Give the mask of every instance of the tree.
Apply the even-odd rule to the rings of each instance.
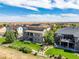
[[[15,33],[12,31],[6,31],[5,35],[6,39],[5,39],[7,43],[12,43],[15,39],[16,41]]]
[[[15,28],[15,33],[14,31],[15,34],[16,39],[18,35],[18,32]]]
[[[76,24],[70,24],[71,27],[76,27]]]
[[[49,30],[51,31],[47,31],[44,36],[45,40],[45,43],[49,44],[53,44],[54,42],[54,35],[53,31]]]
[[[55,32],[59,29],[63,28],[63,25],[61,24],[51,24],[51,29],[54,33]]]

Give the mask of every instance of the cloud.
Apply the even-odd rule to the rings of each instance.
[[[8,4],[8,5],[20,7],[33,10],[38,11],[39,11],[37,7],[49,9],[57,8],[64,9],[72,8],[73,9],[79,9],[79,0],[0,0],[0,3]],[[79,15],[77,14],[72,13],[74,14],[71,13],[71,14],[66,13],[68,14],[55,15],[53,14],[49,15],[51,14],[46,14],[40,15],[39,13],[37,14],[33,14],[29,15],[31,14],[26,15],[22,15],[14,16],[10,15],[12,16],[8,15],[0,15],[0,21],[5,22],[79,22]],[[0,9],[2,7],[0,4]]]
[[[49,9],[55,8],[54,7],[63,9],[68,8],[79,9],[79,0],[0,0],[1,3],[4,3],[9,5],[21,7],[29,9],[38,11],[37,7]]]
[[[61,14],[62,17],[76,17],[77,16],[78,18],[79,15],[78,14],[74,14],[70,13],[68,14]]]
[[[0,15],[0,23],[2,21],[2,22],[79,22],[79,15],[76,15],[76,14],[61,14],[61,15],[49,15],[49,14],[46,14],[47,15],[31,14],[31,15],[23,15],[23,16],[8,16],[8,15]],[[2,20],[3,20],[3,21]]]
[[[79,9],[79,0],[54,0],[55,2],[53,5],[53,7],[55,7],[63,9],[68,8]]]
[[[1,3],[4,3],[9,5],[21,7],[33,10],[39,10],[35,7],[48,8],[46,9],[51,9],[52,5],[51,6],[51,1],[49,0],[0,0]]]

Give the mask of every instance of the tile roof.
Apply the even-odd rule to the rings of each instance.
[[[79,27],[68,27],[60,29],[54,33],[66,34],[71,34],[75,36],[75,37],[79,37]]]

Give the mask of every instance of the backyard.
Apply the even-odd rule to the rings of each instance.
[[[69,59],[79,59],[79,56],[76,56],[74,52],[73,54],[73,52],[61,49],[53,48],[48,49],[45,53],[47,55],[61,55]],[[42,46],[40,46],[37,44],[36,44],[29,42],[16,41],[11,44],[12,46],[12,47],[18,48],[21,47],[26,47],[27,49],[27,47],[34,50],[38,51],[41,47]],[[53,47],[53,46],[52,45],[52,47]]]
[[[52,48],[48,49],[45,53],[47,55],[61,55],[69,59],[79,59],[79,56],[76,56],[73,52],[69,51],[66,51],[62,49]]]
[[[23,47],[28,48],[32,50],[38,51],[41,47],[39,44],[28,42],[27,41],[25,42],[17,40],[16,39],[13,43],[9,43],[9,44],[11,48],[2,46],[4,45],[8,45],[7,44],[3,44],[1,43],[5,42],[5,38],[3,37],[1,38],[0,39],[0,44],[2,44],[0,47],[0,59],[19,59],[17,58],[22,59],[38,59],[36,58],[41,59],[46,59],[46,58],[38,56],[34,56],[34,55],[30,53],[26,54],[16,50],[16,49],[21,48]],[[16,56],[16,57],[13,56],[17,55]],[[12,49],[13,48],[15,49]],[[30,56],[30,57],[29,58],[29,56]]]
[[[61,55],[69,59],[79,59],[79,56],[75,55],[75,53],[73,53],[73,52],[61,49],[53,48],[53,45],[52,48],[48,48],[45,52],[45,53],[47,56],[52,55]],[[25,41],[25,42],[17,40],[14,41],[14,42],[10,44],[10,47],[16,49],[23,48],[21,47],[29,48],[29,49],[37,51],[41,49],[41,46],[38,44]],[[1,43],[5,42],[5,38],[0,38],[0,43]]]

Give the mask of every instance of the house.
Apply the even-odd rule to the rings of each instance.
[[[6,31],[6,27],[0,27],[0,37],[3,37]]]
[[[54,46],[58,48],[62,48],[67,50],[76,51],[74,52],[79,52],[79,27],[67,27],[62,29],[61,29],[55,32],[55,37],[53,38],[55,38],[54,42]]]
[[[12,31],[14,32],[17,33],[17,39],[19,39],[19,40],[26,40],[26,41],[30,41],[35,43],[43,43],[44,42],[44,35],[46,31],[49,31],[50,30],[50,26],[48,24],[39,24],[39,23],[35,23],[35,24],[21,24],[21,25],[16,25],[16,24],[13,25],[13,24],[7,25],[5,28],[2,29],[1,27],[0,30],[1,30],[0,35],[3,36],[3,35],[6,31]],[[3,33],[4,32],[4,33]]]
[[[28,29],[24,30],[24,36],[23,34],[24,40],[25,40],[37,43],[41,43],[41,45],[44,41],[44,35],[46,31],[50,30],[50,27],[48,25],[40,24],[34,24],[30,25],[26,27]]]
[[[7,31],[12,31],[17,34],[16,37],[17,35],[17,39],[23,39],[23,32],[24,28],[23,30],[23,24],[19,25],[15,25],[14,23],[14,25],[12,24],[6,27],[7,29]]]
[[[18,33],[17,38],[22,39],[23,35],[23,28],[24,27],[20,26],[16,28],[17,32]]]

